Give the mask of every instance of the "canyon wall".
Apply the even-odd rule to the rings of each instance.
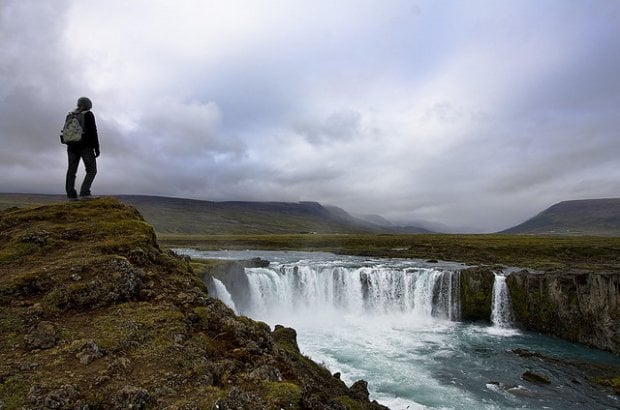
[[[527,330],[538,332],[620,354],[620,274],[612,273],[558,272],[535,273],[524,270],[511,273],[507,276],[507,283],[515,320],[515,326]],[[461,293],[461,316],[463,320],[489,320],[492,308],[493,269],[489,267],[475,267],[462,270],[460,279]]]
[[[519,325],[526,329],[552,335],[564,339],[615,352],[620,354],[620,275],[607,273],[532,273],[525,270],[508,275],[507,282],[515,317]]]

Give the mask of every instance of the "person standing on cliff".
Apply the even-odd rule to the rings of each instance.
[[[68,163],[68,167],[66,175],[66,193],[69,199],[78,199],[78,194],[75,188],[76,175],[80,160],[84,162],[86,173],[79,194],[80,198],[87,199],[91,197],[91,186],[97,173],[97,167],[96,158],[100,156],[100,147],[95,117],[92,111],[92,103],[90,99],[86,97],[80,97],[77,101],[77,108],[72,112],[78,116],[83,133],[80,141],[74,142],[67,142]],[[61,135],[61,142],[65,142]]]

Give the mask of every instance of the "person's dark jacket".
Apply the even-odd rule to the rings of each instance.
[[[93,148],[97,153],[99,150],[99,145],[98,134],[94,114],[90,111],[84,112],[84,133],[82,137],[81,143],[84,148]]]

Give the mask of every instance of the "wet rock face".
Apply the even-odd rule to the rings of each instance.
[[[613,352],[620,353],[620,274],[571,272],[559,273],[557,272],[533,273],[523,269],[507,276],[507,285],[517,326]],[[460,271],[460,276],[462,320],[489,320],[491,315],[494,274],[491,267],[475,267]]]
[[[353,384],[350,389],[352,396],[360,400],[364,401],[369,399],[368,383],[363,380],[359,380]]]
[[[494,278],[494,274],[491,268],[485,267],[472,267],[474,268],[465,269],[460,272],[461,310],[461,318],[465,320],[489,320],[491,316],[492,302],[492,297]]]
[[[620,275],[599,273],[552,273],[538,274],[521,271],[508,276],[507,283],[516,320],[519,324],[528,329],[541,332],[620,354]]]
[[[550,380],[546,377],[545,376],[528,370],[528,371],[524,372],[522,376],[522,379],[532,383],[539,384],[551,384]]]

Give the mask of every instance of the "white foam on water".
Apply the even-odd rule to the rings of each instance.
[[[452,287],[454,272],[421,267],[395,268],[380,266],[346,267],[340,266],[313,266],[296,264],[246,270],[250,286],[250,306],[247,315],[269,323],[294,327],[297,331],[300,350],[320,363],[324,363],[332,372],[340,372],[343,380],[349,385],[360,379],[367,380],[372,385],[373,397],[392,408],[423,409],[426,403],[433,403],[433,408],[449,407],[456,397],[475,408],[476,400],[458,388],[437,380],[433,374],[432,356],[426,351],[436,351],[438,346],[449,346],[454,323],[449,319],[456,315],[451,305],[456,298]]]

